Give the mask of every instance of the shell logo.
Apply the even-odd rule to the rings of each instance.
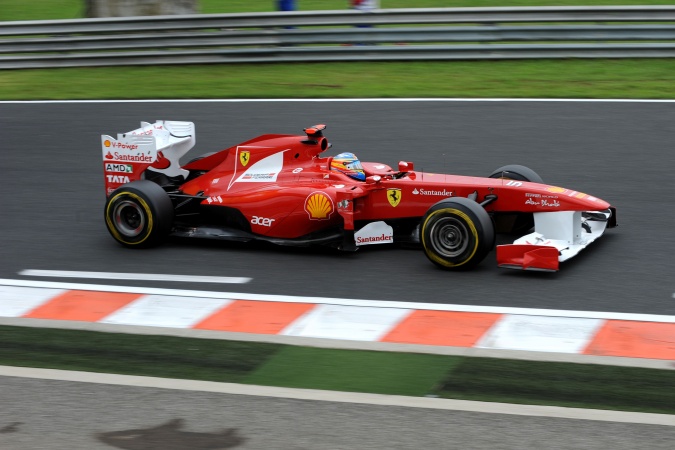
[[[310,194],[305,201],[305,211],[308,213],[310,220],[328,220],[333,212],[334,210],[334,205],[332,200],[328,195],[323,192],[318,191]]]
[[[105,140],[104,142],[104,146],[107,148],[111,146],[111,144],[110,140]]]
[[[547,188],[547,191],[553,193],[563,193],[567,190],[565,188],[557,187],[554,186]]]

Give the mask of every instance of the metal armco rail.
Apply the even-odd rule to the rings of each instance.
[[[564,58],[652,58],[675,57],[675,6],[625,6],[617,7],[460,8],[376,10],[368,14],[352,10],[143,17],[44,21],[0,22],[0,69],[130,65],[195,64],[267,62],[492,59]]]

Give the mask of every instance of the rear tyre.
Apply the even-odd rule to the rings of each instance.
[[[450,270],[464,270],[472,268],[482,261],[493,248],[495,241],[495,233],[493,224],[488,214],[482,206],[471,200],[459,197],[440,201],[429,208],[422,221],[420,234],[423,248],[430,261],[442,268]]]
[[[496,230],[500,233],[511,233],[520,235],[524,234],[534,227],[534,221],[532,213],[506,213],[504,214],[496,214],[494,218]],[[497,169],[490,174],[488,178],[500,179],[504,179],[529,182],[544,183],[542,178],[533,170],[525,166],[519,165],[507,165]]]
[[[145,248],[159,244],[170,232],[173,224],[174,210],[171,200],[166,192],[159,186],[153,182],[146,180],[139,180],[122,186],[113,192],[106,202],[104,213],[107,228],[114,239],[124,246],[135,248]]]
[[[213,155],[218,152],[210,152],[203,154],[194,158],[190,159],[186,165],[188,165],[192,163],[200,160]]]
[[[205,170],[190,170],[187,178],[186,181],[190,181],[203,175],[208,172]],[[187,166],[192,163],[213,155],[218,152],[209,152],[194,158],[188,161],[188,163],[184,165]]]

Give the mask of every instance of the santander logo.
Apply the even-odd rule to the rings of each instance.
[[[393,232],[393,228],[383,221],[369,223],[359,230],[355,232],[354,237],[356,246],[364,245],[383,244],[394,243]]]
[[[159,152],[158,153],[158,159],[151,166],[151,167],[162,170],[168,168],[171,164],[171,162],[165,157],[161,151]]]
[[[389,243],[393,242],[393,235],[387,235],[383,233],[379,236],[370,236],[362,237],[360,236],[356,237],[356,244],[380,243]]]

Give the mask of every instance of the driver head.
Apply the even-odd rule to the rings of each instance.
[[[332,160],[330,169],[344,174],[359,181],[365,181],[366,178],[364,170],[358,158],[352,153],[347,152],[336,155]]]

